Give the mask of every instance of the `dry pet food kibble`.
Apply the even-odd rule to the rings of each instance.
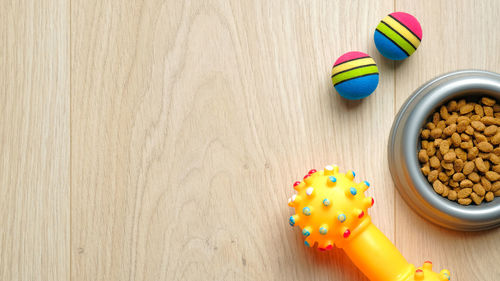
[[[420,133],[420,148],[418,152],[418,159],[421,164],[421,171],[431,185],[435,192],[448,199],[463,205],[468,205],[472,203],[478,205],[484,202],[492,202],[496,196],[500,196],[500,104],[496,104],[496,100],[489,97],[483,97],[478,100],[468,100],[463,99],[450,101],[436,110],[431,116],[429,122],[425,124]]]

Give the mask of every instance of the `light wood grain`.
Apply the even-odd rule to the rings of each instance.
[[[373,166],[385,167],[386,140],[393,115],[392,63],[380,65],[385,81],[376,94],[359,103],[342,101],[332,90],[329,74],[334,58],[351,49],[368,50],[379,60],[371,41],[372,28],[393,4],[334,3],[330,1],[296,4],[287,1],[177,2],[152,1],[121,5],[106,1],[73,1],[72,10],[72,114],[74,122],[72,128],[72,242],[73,280],[337,280],[363,280],[362,275],[340,251],[322,255],[305,249],[298,231],[290,229],[286,220],[291,211],[285,202],[292,193],[292,182],[310,168],[336,162],[374,183],[372,193],[380,200],[380,207],[373,210],[375,221],[391,238],[394,232],[393,215],[393,190],[387,169]],[[345,10],[354,11],[357,18],[345,23]]]
[[[0,191],[0,280],[140,280],[367,280],[339,249],[325,253],[304,248],[301,233],[286,223],[292,211],[285,202],[293,193],[292,184],[311,168],[337,163],[343,170],[354,169],[359,179],[370,181],[376,202],[370,213],[375,223],[398,247],[409,261],[418,265],[428,259],[451,270],[455,280],[495,281],[500,274],[498,267],[500,229],[470,234],[443,230],[416,216],[396,193],[387,166],[387,137],[396,111],[415,88],[436,75],[462,68],[479,68],[500,72],[500,36],[490,29],[496,22],[500,4],[495,1],[419,1],[399,0],[369,1],[176,1],[49,0],[43,1],[5,1],[0,3],[0,62]],[[377,92],[360,102],[346,102],[333,91],[329,74],[334,60],[344,52],[355,50],[370,53],[378,63],[381,79]],[[382,58],[373,45],[373,32],[380,19],[395,9],[414,13],[423,24],[424,40],[415,55],[400,64]]]
[[[427,1],[417,4],[410,0],[398,0],[396,10],[408,11],[420,19],[424,32],[422,43],[414,56],[395,67],[396,97],[396,104],[398,108],[414,89],[435,76],[459,69],[481,69],[500,72],[500,39],[500,35],[491,28],[497,25],[500,8],[500,1]],[[498,264],[500,257],[499,243],[500,239],[500,229],[476,233],[453,232],[433,225],[421,218],[408,208],[399,194],[396,198],[396,229],[397,245],[410,262],[418,263],[427,259],[432,260],[437,268],[448,268],[458,280],[500,280],[500,268]]]
[[[69,106],[70,102],[69,81],[69,6],[67,1],[52,1],[0,1],[0,213],[0,280],[68,280],[70,268],[69,259],[70,233],[69,210],[69,170],[70,149],[69,145],[70,129]]]

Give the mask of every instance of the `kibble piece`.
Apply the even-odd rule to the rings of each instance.
[[[428,166],[425,166],[421,167],[421,169],[422,173],[426,176],[428,176],[428,175],[430,172],[430,168],[428,164],[426,165]]]
[[[471,121],[478,121],[480,120],[482,116],[476,114],[474,115],[473,115],[470,117]]]
[[[447,106],[447,110],[450,112],[453,112],[457,110],[458,109],[457,102],[454,100],[453,100],[449,102]]]
[[[500,147],[498,147],[494,149],[493,152],[495,155],[500,156]]]
[[[441,119],[440,114],[437,112],[436,111],[433,115],[433,117],[432,122],[437,125],[437,124]]]
[[[492,185],[490,181],[488,180],[483,176],[482,176],[480,181],[482,186],[483,186],[483,188],[487,191],[491,190]]]
[[[430,172],[430,168],[429,166],[425,166],[421,168],[422,173],[426,176],[428,176],[428,175]]]
[[[446,170],[445,169],[445,174],[450,177],[451,176],[454,174],[455,174],[455,172],[454,168]]]
[[[464,149],[468,149],[473,147],[474,144],[473,143],[470,139],[469,141],[466,141],[465,143],[465,141],[460,144],[460,148]]]
[[[487,106],[492,106],[497,102],[493,99],[488,97],[482,97],[481,99],[481,103]]]
[[[460,114],[462,114],[463,115],[473,111],[474,110],[474,106],[471,104],[465,104],[467,105],[463,105],[460,109]]]
[[[421,142],[421,146],[423,149],[427,149],[429,142],[425,140],[422,140]]]
[[[423,149],[421,149],[418,154],[418,158],[421,163],[425,163],[428,162],[429,158],[427,154],[427,151]]]
[[[446,125],[456,124],[454,125],[456,125],[458,117],[456,114],[457,113],[453,113],[447,120],[445,120]]]
[[[441,168],[442,166],[445,170],[449,170],[453,169],[453,163],[451,162],[447,162],[444,160],[442,160],[440,164],[441,164]]]
[[[465,131],[467,127],[468,125],[469,127],[469,122],[466,120],[461,120],[463,121],[459,121],[457,125],[457,129],[456,129],[458,133],[461,133]]]
[[[472,192],[472,188],[466,188],[462,188],[458,193],[458,198],[465,198],[469,197]],[[472,183],[471,184],[470,182],[471,186],[472,187]],[[466,179],[465,181],[467,181]],[[462,187],[462,184],[461,185]]]
[[[436,169],[439,168],[440,164],[440,163],[439,159],[435,156],[432,156],[429,161],[431,167]]]
[[[500,164],[500,157],[493,153],[490,153],[489,156],[489,160],[491,163],[497,165],[495,164]]]
[[[488,160],[490,156],[491,153],[479,152],[478,155],[478,157],[484,159],[484,160]],[[487,163],[486,161],[485,164]]]
[[[453,188],[459,187],[459,183],[453,180],[449,180],[449,186]]]
[[[500,190],[499,190],[495,192],[494,191],[494,196],[500,196]]]
[[[461,141],[460,135],[456,132],[451,135],[451,141],[452,145],[456,147],[460,145]]]
[[[447,162],[453,162],[456,158],[456,153],[452,150],[443,155],[443,160]]]
[[[441,143],[441,142],[444,140],[440,138],[436,138],[434,141],[434,145],[437,147],[439,147]]]
[[[493,145],[497,145],[500,144],[500,132],[497,133],[493,136],[491,138],[491,140],[490,140]]]
[[[489,171],[485,173],[485,177],[490,181],[496,181],[500,179],[500,174],[496,172],[492,171]]]
[[[474,171],[475,166],[474,162],[470,161],[466,162],[464,166],[462,171],[464,175],[468,175]]]
[[[486,164],[486,169],[489,170],[490,170],[491,165],[489,161],[484,161],[485,166]]]
[[[490,190],[493,192],[497,192],[496,191],[500,190],[500,181],[497,181],[493,183]]]
[[[476,194],[480,196],[484,196],[486,192],[484,188],[481,184],[477,183],[473,185],[473,190]]]
[[[462,159],[456,159],[454,162],[453,169],[457,172],[461,172],[463,168],[465,163],[464,162]]]
[[[484,173],[488,171],[487,167],[484,162],[482,158],[479,157],[475,159],[475,165],[479,171]]]
[[[457,148],[454,150],[457,156],[457,158],[461,159],[462,161],[466,161],[467,159],[467,154],[464,150],[460,148]]]
[[[493,145],[487,142],[481,142],[477,144],[477,148],[481,151],[484,152],[489,152],[493,151]]]
[[[486,192],[485,199],[488,203],[489,202],[493,201],[494,197],[494,193],[492,192],[488,192],[487,194]]]
[[[474,107],[474,112],[478,115],[482,117],[483,115],[484,117],[484,112],[482,106],[479,104],[475,104]]]
[[[481,142],[485,142],[489,140],[482,134],[476,132],[475,134],[474,132],[474,137],[477,143]]]
[[[471,122],[471,126],[474,130],[478,131],[482,131],[485,130],[486,126],[480,121],[473,121]]]
[[[446,107],[447,106],[442,105],[444,106],[441,106],[440,111],[441,118],[445,120],[449,118],[450,116],[450,115]]]
[[[493,117],[494,116],[494,112],[492,107],[490,107],[484,106],[483,108],[485,116]]]
[[[480,182],[480,176],[475,172],[473,172],[468,175],[468,179],[472,181],[473,183],[477,183]]]
[[[473,135],[474,131],[474,128],[473,127],[469,125],[469,126],[466,127],[465,132],[465,133],[469,135]]]
[[[457,182],[459,182],[465,179],[465,175],[462,173],[455,173],[452,177],[453,180]]]
[[[434,170],[430,171],[427,177],[429,182],[432,183],[437,180],[438,176],[438,170]]]
[[[452,124],[443,129],[443,135],[447,137],[452,135],[452,134],[456,132],[457,125],[456,124]]]
[[[429,122],[426,124],[426,128],[430,130],[432,130],[436,128],[436,124],[433,123],[433,122]]]
[[[445,187],[443,183],[441,181],[437,180],[433,182],[433,188],[436,193],[441,194],[444,192]]]
[[[480,196],[474,192],[472,192],[470,196],[470,197],[475,204],[478,205],[483,201],[484,197]]]
[[[472,160],[476,159],[479,153],[479,151],[477,147],[473,147],[469,149],[468,148],[467,159],[468,160]]]
[[[500,173],[500,164],[498,165],[494,165],[492,168],[493,171],[499,173]]]
[[[458,203],[462,205],[470,205],[470,204],[472,201],[472,199],[468,198],[460,198],[462,199],[458,199]]]
[[[436,128],[430,131],[430,133],[431,138],[432,138],[436,139],[441,137],[442,135],[442,129],[438,128]]]
[[[447,182],[449,179],[448,175],[445,175],[447,174],[443,172],[439,172],[438,175],[438,179],[442,182]]]
[[[484,124],[487,125],[487,126],[496,124],[495,118],[491,116],[485,116],[483,117],[482,117],[480,121]]]
[[[467,141],[471,140],[471,136],[465,133],[462,133],[460,136],[462,141],[467,142]]]
[[[435,155],[436,151],[435,146],[434,148],[434,143],[432,142],[430,142],[427,149],[426,150],[429,157],[431,157]]]
[[[438,129],[444,130],[446,126],[445,122],[444,120],[440,120],[436,125],[436,128],[440,128]]]
[[[428,129],[424,129],[423,131],[422,129],[421,136],[423,139],[428,139],[430,136],[430,130]]]
[[[496,134],[497,130],[498,127],[495,125],[491,125],[487,127],[486,127],[483,132],[485,136],[492,136]]]
[[[449,194],[448,192],[448,196],[447,198],[452,201],[458,200],[457,199],[457,192],[453,190],[450,190]]]
[[[439,144],[439,149],[441,153],[443,156],[449,151],[450,143],[448,140],[442,140]]]

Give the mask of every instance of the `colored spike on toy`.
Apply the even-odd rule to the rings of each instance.
[[[432,272],[432,262],[426,261],[420,269],[408,263],[391,242],[374,226],[368,213],[368,209],[374,205],[374,199],[363,194],[371,186],[366,180],[359,183],[354,182],[356,174],[352,171],[340,173],[338,167],[329,165],[323,170],[310,170],[302,182],[296,182],[293,187],[298,193],[289,198],[289,205],[295,209],[295,213],[288,220],[291,226],[297,225],[301,228],[305,246],[310,247],[317,245],[318,250],[323,251],[332,249],[334,245],[345,250],[346,253],[368,278],[373,281],[443,281],[450,280],[450,274],[448,270],[443,270],[439,273]]]

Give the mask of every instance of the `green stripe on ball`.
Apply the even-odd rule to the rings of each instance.
[[[344,81],[359,77],[359,76],[363,76],[371,74],[376,74],[378,73],[378,69],[376,65],[372,65],[364,67],[353,69],[339,74],[334,76],[332,79],[333,84],[336,85]]]
[[[382,22],[377,26],[377,30],[387,37],[390,40],[394,43],[405,52],[408,56],[412,54],[416,49],[411,45],[400,35],[393,30],[384,23]]]

